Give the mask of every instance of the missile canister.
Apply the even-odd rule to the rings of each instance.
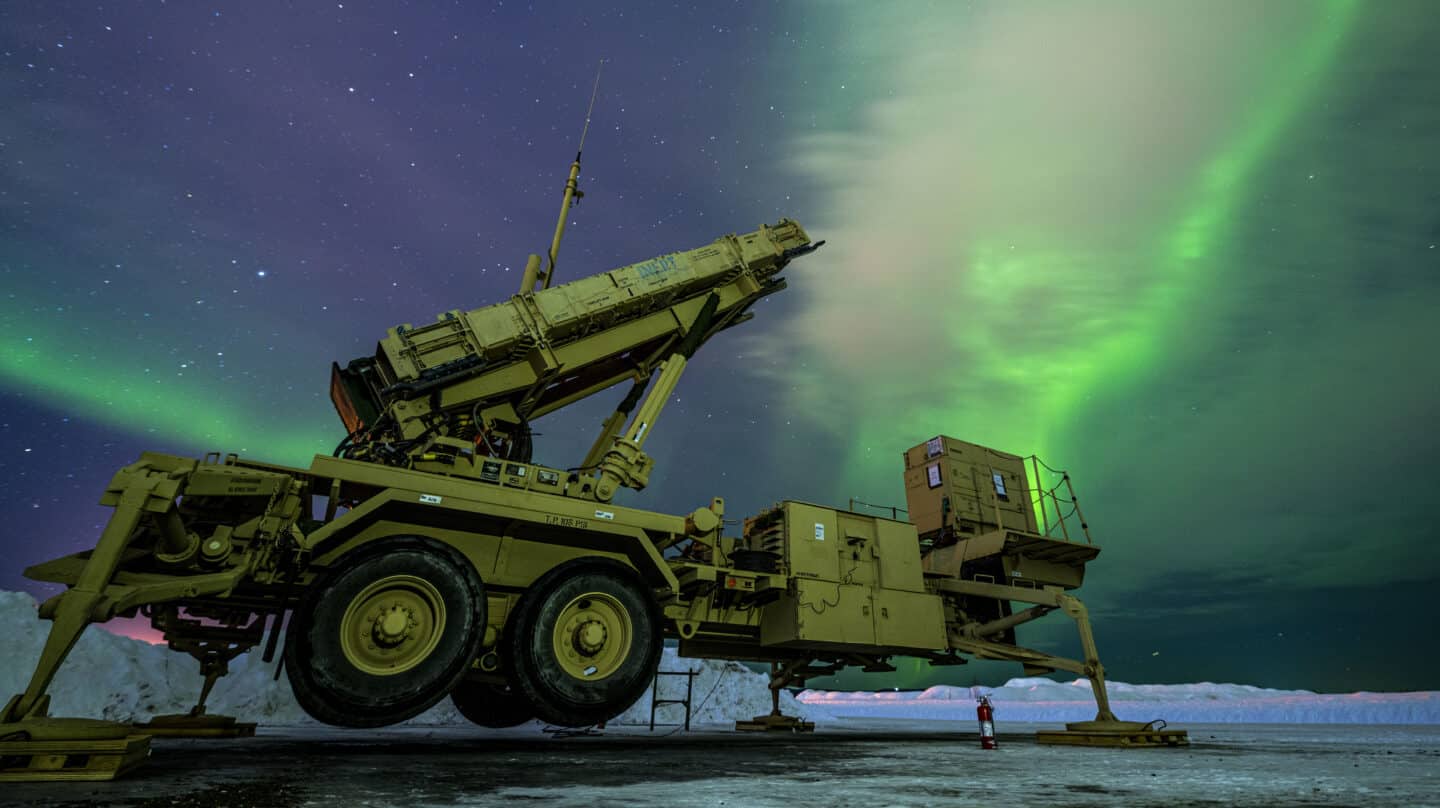
[[[741,236],[726,236],[697,249],[661,255],[635,264],[562,284],[528,295],[517,295],[505,302],[465,312],[444,312],[436,323],[413,329],[404,326],[391,329],[378,348],[392,372],[393,383],[420,379],[428,370],[477,355],[489,362],[503,360],[519,347],[547,341],[552,347],[691,297],[725,282],[730,274],[747,268],[763,279],[783,268],[787,251],[807,245],[810,240],[800,225],[788,219]]]
[[[334,368],[331,393],[339,414],[352,434],[381,425],[383,433],[402,440],[433,432],[463,436],[494,421],[522,423],[629,378],[644,379],[663,348],[684,334],[704,300],[713,294],[718,298],[715,330],[743,321],[745,308],[784,285],[776,276],[792,259],[816,248],[798,222],[786,219],[748,234],[726,236],[696,249],[673,253],[537,291],[518,294],[501,303],[477,309],[443,312],[434,323],[416,327],[404,325],[390,329],[374,354]],[[386,424],[399,424],[399,431],[390,431]]]

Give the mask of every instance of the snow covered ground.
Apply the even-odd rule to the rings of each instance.
[[[1121,719],[1146,721],[1161,717],[1172,725],[1202,723],[1440,724],[1440,692],[1323,694],[1227,684],[1138,685],[1110,681],[1108,690],[1114,711]],[[51,715],[142,721],[155,715],[186,712],[194,704],[201,682],[196,661],[187,656],[90,626],[51,685]],[[1088,681],[1058,682],[1041,678],[1016,678],[997,688],[937,686],[920,692],[847,692],[805,691],[797,698],[782,692],[782,711],[818,722],[844,718],[950,720],[974,723],[976,696],[990,695],[998,722],[1058,722],[1094,719],[1095,708]],[[660,669],[666,671],[698,670],[692,698],[694,724],[722,724],[770,712],[767,677],[737,663],[680,659],[667,647]],[[274,667],[243,655],[232,664],[232,673],[219,681],[208,703],[209,711],[271,726],[313,724],[294,701],[286,677],[274,681]],[[0,700],[23,691],[48,632],[49,622],[38,620],[35,600],[24,593],[0,592],[0,621],[11,628],[11,652],[0,659]],[[447,700],[407,723],[421,725],[466,724]],[[651,715],[649,691],[612,724],[647,724]],[[661,677],[662,699],[683,697],[685,677]],[[657,723],[674,725],[684,720],[681,706],[664,706],[657,713]]]
[[[490,730],[458,725],[356,731],[319,727],[262,727],[254,738],[208,740],[156,739],[151,760],[137,773],[112,783],[6,783],[3,804],[51,808],[173,806],[296,808],[394,806],[624,806],[628,808],[797,808],[936,808],[942,806],[1108,808],[1112,806],[1440,806],[1440,725],[1374,727],[1255,724],[1190,725],[1191,747],[1170,749],[1118,749],[1046,746],[1034,741],[1035,724],[1001,723],[998,750],[981,750],[974,723],[851,718],[819,724],[814,733],[741,733],[726,725],[701,725],[688,733],[612,725],[598,736],[551,738],[532,730]]]
[[[1161,717],[1171,724],[1204,723],[1440,724],[1440,692],[1320,694],[1301,690],[1278,690],[1233,684],[1135,685],[1112,681],[1106,683],[1112,710],[1120,719],[1146,721]],[[1043,678],[1014,678],[997,688],[938,686],[915,692],[851,692],[803,691],[798,698],[804,705],[822,706],[835,716],[887,718],[975,720],[975,705],[979,695],[988,695],[994,707],[997,721],[1058,722],[1094,719],[1096,708],[1088,679],[1058,682]]]

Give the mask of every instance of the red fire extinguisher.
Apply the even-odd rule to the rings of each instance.
[[[997,749],[998,745],[995,735],[993,716],[993,708],[987,696],[981,696],[977,708],[977,715],[979,723],[981,749]]]

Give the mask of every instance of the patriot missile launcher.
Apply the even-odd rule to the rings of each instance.
[[[517,294],[492,306],[443,313],[431,324],[390,328],[373,355],[331,367],[330,393],[347,435],[334,452],[299,469],[217,452],[199,460],[149,452],[116,473],[100,501],[115,510],[93,549],[32,566],[26,576],[68,587],[39,607],[53,625],[27,688],[0,710],[0,780],[109,779],[144,761],[151,735],[236,736],[254,728],[205,711],[205,698],[236,656],[247,651],[281,665],[302,708],[322,722],[347,727],[380,727],[413,717],[448,696],[462,714],[483,727],[510,727],[537,718],[562,727],[602,723],[628,708],[655,678],[663,642],[676,641],[682,656],[769,662],[773,710],[738,729],[809,729],[779,712],[779,690],[851,666],[890,672],[897,656],[956,666],[971,657],[1021,662],[1029,673],[1064,669],[1090,679],[1098,718],[1041,740],[1136,745],[1183,745],[1185,732],[1114,719],[1084,606],[1070,593],[1097,552],[1085,524],[1059,516],[1074,493],[1041,487],[1017,457],[940,436],[905,453],[907,493],[915,522],[789,500],[746,520],[741,535],[727,535],[721,497],[680,515],[611,504],[619,487],[642,490],[656,471],[643,446],[693,354],[716,334],[751,319],[755,302],[786,287],[780,272],[821,245],[791,220],[554,286],[556,256],[570,206],[579,196],[576,154],[545,270],[532,255]],[[48,687],[86,625],[135,615],[147,616],[172,649],[194,656],[205,685],[189,715],[159,717],[144,725],[50,717]],[[632,384],[582,460],[567,465],[533,463],[531,422],[628,381]],[[1077,622],[1085,659],[1071,660],[1018,646],[1014,629],[1057,609]]]

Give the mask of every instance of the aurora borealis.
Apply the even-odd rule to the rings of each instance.
[[[1041,458],[1071,471],[1102,552],[1083,588],[1110,675],[1130,682],[1222,681],[1328,690],[1440,689],[1430,592],[1440,581],[1440,531],[1430,491],[1440,396],[1440,61],[1440,25],[1428,2],[1117,2],[1067,3],[617,4],[613,7],[234,3],[46,4],[0,11],[0,323],[1,587],[38,589],[18,576],[24,565],[89,546],[107,513],[94,504],[111,473],[146,449],[192,454],[221,449],[299,465],[342,437],[327,398],[328,364],[368,353],[387,327],[512,295],[526,254],[546,246],[598,59],[607,60],[559,274],[569,280],[792,215],[827,246],[789,271],[790,289],[698,353],[648,447],[658,464],[650,489],[626,502],[679,513],[723,495],[734,518],[781,498],[903,504],[900,452],[940,432]],[[538,424],[537,459],[559,465],[578,461],[615,394]],[[1013,675],[981,667],[901,671],[903,685]],[[1051,618],[1021,639],[1068,652],[1070,627]],[[876,686],[875,677],[844,676],[841,685]]]

